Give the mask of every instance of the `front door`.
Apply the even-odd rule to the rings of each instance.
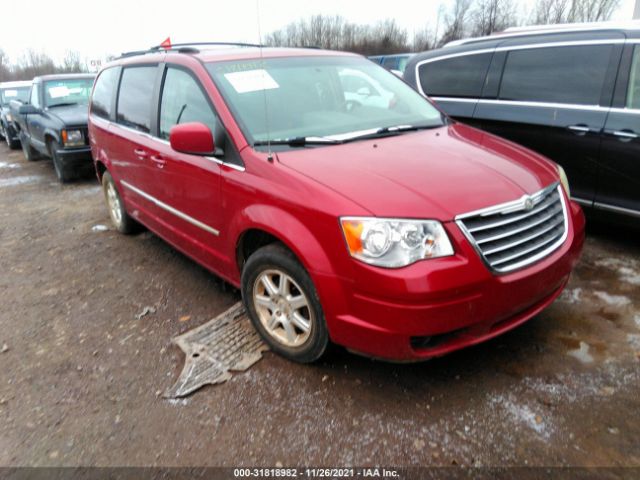
[[[612,109],[606,123],[600,157],[599,186],[595,206],[640,216],[640,45],[629,45],[629,62],[623,62],[623,70],[620,75],[622,77],[619,83],[623,93],[620,97],[621,104]]]
[[[188,71],[179,67],[167,66],[160,99],[158,133],[160,140],[156,142],[156,150],[150,153],[149,160],[154,172],[150,193],[162,203],[161,217],[165,233],[177,247],[214,269],[221,269],[222,261],[219,255],[222,214],[220,203],[220,192],[221,170],[220,164],[212,157],[180,153],[172,149],[169,143],[169,135],[172,127],[180,123],[199,122],[208,126],[216,138],[220,127],[208,97],[197,79]]]

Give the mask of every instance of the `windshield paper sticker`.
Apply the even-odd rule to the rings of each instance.
[[[238,72],[224,74],[225,78],[229,81],[237,93],[245,93],[279,88],[279,86],[266,70],[261,69]]]
[[[49,91],[49,95],[52,99],[57,98],[65,97],[69,95],[70,94],[69,90],[67,86],[53,86],[55,87],[51,87],[47,90]]]
[[[5,90],[4,94],[6,98],[7,97],[17,97],[17,90]]]

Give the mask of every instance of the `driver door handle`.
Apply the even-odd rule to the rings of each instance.
[[[582,124],[577,124],[579,125],[573,125],[566,127],[570,130],[578,135],[583,135],[590,132],[590,128],[586,125]]]
[[[159,155],[154,155],[150,156],[150,160],[160,169],[164,168],[165,164],[166,164],[166,160],[162,155],[158,154]]]

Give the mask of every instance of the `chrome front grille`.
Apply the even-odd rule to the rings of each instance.
[[[565,202],[560,185],[556,183],[530,196],[526,195],[518,200],[457,216],[456,221],[463,232],[490,268],[501,273],[512,271],[529,265],[545,257],[555,250],[565,241],[567,234],[567,214]]]

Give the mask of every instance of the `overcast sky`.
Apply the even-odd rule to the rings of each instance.
[[[379,2],[371,0],[198,0],[118,0],[56,3],[49,0],[3,0],[0,28],[0,46],[14,62],[20,54],[29,48],[47,53],[60,60],[67,50],[76,50],[89,59],[148,47],[160,43],[169,35],[174,43],[193,41],[235,41],[258,42],[258,3],[262,35],[279,28],[294,20],[314,14],[338,14],[358,23],[372,23],[389,18],[394,18],[411,33],[429,24],[435,25],[439,6],[449,4],[452,0],[396,0],[392,2]],[[635,0],[621,0],[621,5],[614,19],[631,19]],[[531,8],[535,0],[518,0],[523,9]]]

